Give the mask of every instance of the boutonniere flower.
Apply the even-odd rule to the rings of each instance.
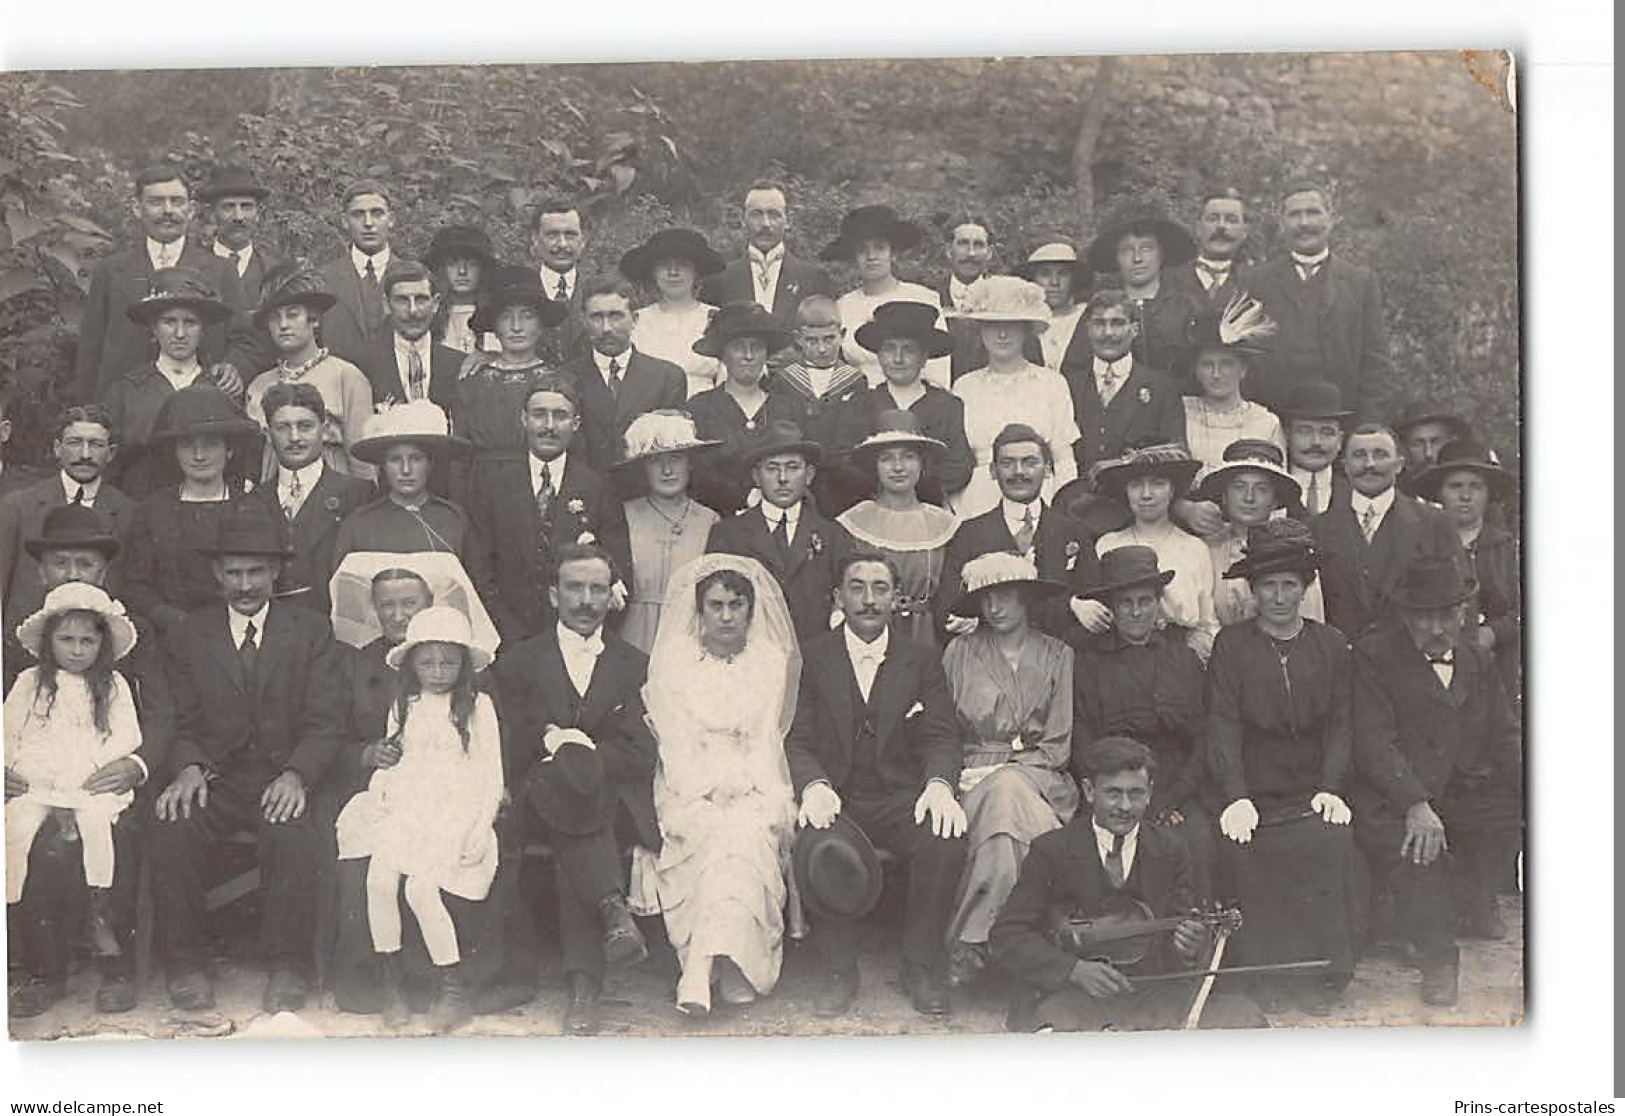
[[[1152,397],[1152,392],[1150,387],[1142,386],[1138,392],[1138,399],[1141,404],[1150,404]]]
[[[567,510],[573,515],[582,517],[585,513],[585,506],[584,501],[580,498],[572,498],[567,503]]]
[[[904,719],[911,719],[923,713],[924,707],[921,702],[915,701],[906,714]]]
[[[1065,555],[1067,560],[1066,569],[1069,573],[1074,570],[1077,562],[1080,551],[1080,544],[1075,540],[1069,540],[1065,545]]]
[[[1018,753],[1025,750],[1025,745],[1021,735],[1019,733],[1012,739],[1012,747],[1013,751]]]
[[[336,513],[340,510],[341,502],[339,498],[335,496],[329,496],[324,501],[323,505],[326,511],[332,513]]]
[[[817,532],[813,532],[809,538],[809,549],[812,555],[819,555],[823,552],[824,546],[823,541]]]
[[[591,531],[583,531],[578,536],[576,542],[580,545],[590,545],[596,543],[596,537]]]

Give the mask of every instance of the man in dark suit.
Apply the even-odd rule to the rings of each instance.
[[[1379,280],[1373,271],[1332,254],[1329,242],[1335,220],[1322,188],[1296,182],[1282,191],[1281,222],[1289,252],[1258,267],[1250,275],[1250,288],[1279,327],[1270,353],[1248,377],[1248,396],[1271,410],[1278,410],[1297,381],[1307,379],[1330,380],[1357,411],[1370,406],[1377,381],[1393,374]]]
[[[1147,746],[1125,737],[1105,737],[1088,745],[1083,755],[1081,788],[1088,807],[1062,828],[1040,836],[1033,842],[1014,889],[990,932],[995,961],[1027,987],[1016,994],[1007,1026],[1016,1031],[1049,1030],[1067,1031],[1176,1029],[1182,1026],[1196,991],[1196,978],[1136,986],[1111,962],[1093,959],[1065,924],[1070,919],[1097,917],[1124,896],[1141,902],[1160,920],[1190,913],[1195,901],[1191,860],[1184,842],[1166,827],[1141,825],[1150,800],[1156,761]],[[1211,956],[1211,938],[1206,924],[1194,918],[1180,921],[1167,938],[1152,938],[1147,959],[1135,968],[1139,976],[1191,969]],[[1219,992],[1209,998],[1199,1024],[1206,1028],[1263,1027],[1266,1020],[1248,999]]]
[[[1457,532],[1440,510],[1398,490],[1396,482],[1404,463],[1395,434],[1385,426],[1365,423],[1349,433],[1343,448],[1343,465],[1350,487],[1324,514],[1311,519],[1310,525],[1321,560],[1320,574],[1325,602],[1326,622],[1352,640],[1359,640],[1371,626],[1390,619],[1393,595],[1411,561],[1423,555],[1466,561]]]
[[[263,504],[269,514],[282,516],[287,522],[291,555],[282,567],[277,593],[326,616],[329,610],[329,579],[333,571],[334,544],[339,524],[352,512],[375,499],[373,483],[326,468],[323,458],[323,436],[327,414],[320,392],[311,383],[292,381],[272,385],[261,400],[264,420],[276,462],[276,475],[248,497]]]
[[[785,237],[790,223],[785,188],[779,183],[764,180],[753,183],[744,198],[743,224],[747,240],[747,254],[701,284],[701,299],[719,307],[740,301],[755,302],[774,315],[786,329],[794,329],[797,309],[803,299],[816,294],[835,296],[829,275],[818,265],[788,252]]]
[[[384,185],[370,179],[359,179],[347,186],[342,198],[342,220],[349,242],[346,251],[318,269],[323,288],[337,300],[321,317],[321,342],[331,353],[365,370],[389,332],[382,289],[382,279],[394,257],[389,238],[393,225],[391,206]]]
[[[387,329],[378,339],[367,362],[360,366],[371,383],[375,404],[410,402],[426,398],[449,412],[455,396],[458,377],[465,354],[433,340],[430,331],[441,304],[429,269],[417,261],[393,260],[384,272],[381,284]]]
[[[965,854],[965,817],[956,793],[966,740],[938,657],[931,648],[910,642],[890,630],[898,579],[891,562],[878,554],[853,551],[839,563],[834,600],[846,618],[842,626],[807,641],[795,718],[784,744],[799,803],[800,842],[815,840],[840,817],[854,823],[868,839],[908,862],[909,884],[904,926],[903,983],[917,1011],[930,1016],[948,1012],[945,943]],[[857,911],[820,911],[817,879],[798,879],[813,912],[826,972],[813,1009],[824,1017],[845,1014],[858,993],[859,979],[856,950]],[[812,856],[797,859],[811,868]]]
[[[550,599],[558,624],[504,651],[494,670],[501,704],[508,761],[512,770],[526,772],[522,784],[530,812],[553,846],[559,903],[559,931],[570,998],[564,1021],[567,1033],[594,1034],[600,1025],[600,1000],[606,964],[634,963],[647,955],[646,943],[627,907],[626,881],[617,826],[641,846],[657,852],[661,842],[651,791],[658,749],[645,719],[641,691],[647,671],[647,656],[603,628],[615,575],[609,556],[596,546],[568,543],[556,550]]]
[[[1421,995],[1425,1004],[1450,1005],[1456,1003],[1459,956],[1456,939],[1458,923],[1470,936],[1501,937],[1506,932],[1496,909],[1493,884],[1484,877],[1521,826],[1520,735],[1511,704],[1492,656],[1461,635],[1475,588],[1453,559],[1423,556],[1410,563],[1395,596],[1397,620],[1375,628],[1355,643],[1356,686],[1354,715],[1356,768],[1355,835],[1374,866],[1393,886],[1398,929],[1414,950],[1422,974]]]
[[[135,512],[135,503],[103,479],[117,448],[113,421],[103,406],[69,406],[59,417],[52,448],[59,472],[0,498],[0,595],[7,634],[42,605],[44,592],[37,563],[27,549],[27,540],[38,535],[49,511],[71,503],[91,508],[113,537],[123,539]],[[116,573],[108,588],[116,594]]]
[[[235,290],[224,291],[224,301],[242,310],[227,358],[246,380],[274,365],[277,355],[263,331],[254,330],[245,316],[260,304],[263,280],[268,271],[282,263],[283,256],[255,239],[264,215],[264,203],[270,193],[245,166],[217,165],[204,185],[197,190],[197,200],[207,207],[214,233],[212,253],[223,262],[222,275],[227,284],[235,283]]]
[[[634,289],[623,278],[607,277],[588,283],[582,290],[583,317],[589,344],[586,352],[566,364],[562,370],[574,377],[581,394],[583,447],[588,465],[602,474],[621,459],[624,433],[634,418],[657,409],[681,407],[687,397],[687,377],[679,365],[643,354],[632,347]]]
[[[1090,342],[1090,361],[1061,369],[1070,386],[1080,438],[1073,448],[1079,477],[1086,477],[1097,462],[1121,456],[1130,446],[1141,443],[1186,444],[1185,413],[1179,389],[1163,371],[1146,366],[1132,354],[1138,330],[1131,301],[1121,290],[1097,291],[1090,300],[1083,324]]]
[[[631,567],[630,546],[622,502],[609,481],[590,468],[573,448],[581,425],[581,396],[572,377],[548,372],[533,379],[519,419],[527,435],[528,453],[524,461],[502,463],[493,471],[490,482],[469,492],[469,511],[475,525],[475,545],[470,554],[470,572],[505,643],[541,633],[556,619],[551,598],[554,552],[568,543],[596,543],[609,555],[615,566],[612,609],[623,608]]]
[[[158,946],[174,1006],[187,1012],[213,1008],[213,990],[204,965],[205,893],[203,871],[209,845],[242,828],[256,831],[265,898],[261,933],[272,963],[263,1005],[267,1013],[301,1009],[306,998],[315,942],[318,834],[310,804],[344,741],[344,668],[326,620],[312,612],[271,600],[286,550],[280,523],[258,506],[245,505],[221,524],[212,566],[226,603],[202,607],[175,628],[168,647],[176,711],[176,735],[160,779],[168,784],[158,797],[151,847]]]
[[[187,184],[175,167],[158,166],[141,171],[136,177],[133,209],[144,233],[144,243],[104,258],[93,270],[80,327],[74,379],[75,396],[84,401],[100,399],[113,379],[154,358],[152,331],[127,317],[125,310],[147,294],[152,273],[164,267],[187,266],[207,276],[216,290],[227,296],[236,320],[244,319],[248,308],[239,301],[231,304],[231,292],[238,290],[234,277],[227,277],[228,265],[209,250],[189,243],[186,236],[192,217],[192,201]],[[229,347],[227,325],[217,324],[206,328],[198,356],[205,369],[223,360]],[[243,381],[250,372],[233,368],[232,379]]]
[[[1344,408],[1340,388],[1326,381],[1306,380],[1294,386],[1279,414],[1286,440],[1289,472],[1301,487],[1303,512],[1308,516],[1324,514],[1336,501],[1347,498],[1348,484],[1340,466],[1345,424],[1353,414]]]
[[[706,550],[754,558],[771,571],[783,590],[798,638],[802,643],[829,630],[837,566],[853,543],[843,527],[821,515],[807,495],[821,457],[821,447],[803,439],[800,428],[793,422],[775,421],[748,448],[741,458],[763,496],[761,502],[713,525]]]
[[[1234,187],[1209,190],[1202,202],[1196,228],[1198,252],[1194,260],[1174,266],[1164,266],[1161,285],[1170,292],[1180,294],[1191,304],[1207,312],[1222,311],[1232,297],[1249,290],[1250,277],[1242,252],[1249,235],[1248,215],[1245,201]]]
[[[1053,451],[1041,435],[1026,424],[1008,424],[994,439],[991,469],[1002,496],[998,506],[959,524],[947,548],[936,606],[939,624],[951,635],[975,628],[977,621],[950,615],[949,608],[959,595],[961,572],[967,561],[994,552],[1018,553],[1034,561],[1040,578],[1071,586],[1071,596],[1042,600],[1036,606],[1034,621],[1043,632],[1063,639],[1080,623],[1087,631],[1102,632],[1111,627],[1110,610],[1084,595],[1099,584],[1095,531],[1061,507],[1046,505],[1040,494],[1053,470]]]
[[[538,271],[544,292],[549,299],[566,307],[568,313],[563,322],[544,343],[551,348],[551,358],[559,364],[585,355],[588,344],[587,333],[582,314],[582,278],[578,267],[586,244],[582,216],[574,202],[559,196],[544,200],[537,209],[533,234],[533,245],[540,262]]]
[[[986,219],[967,214],[952,219],[946,230],[945,253],[950,270],[933,285],[943,311],[948,314],[961,309],[969,285],[988,273],[992,260],[991,235]],[[988,353],[982,343],[980,324],[966,319],[950,318],[948,327],[954,341],[950,363],[950,380],[956,380],[963,374],[986,366]],[[1036,340],[1030,340],[1028,349],[1036,349]],[[1036,363],[1042,363],[1041,353]]]
[[[151,797],[150,774],[160,771],[174,731],[174,712],[166,661],[155,630],[140,616],[131,616],[138,642],[117,667],[132,689],[143,740],[137,751],[103,765],[89,776],[84,789],[96,794],[137,791],[137,804],[119,815],[112,830],[117,868],[110,898],[120,952],[99,959],[100,981],[94,1003],[100,1013],[121,1013],[136,1006],[135,943],[137,884]],[[63,995],[69,955],[79,941],[83,914],[84,879],[77,845],[66,840],[58,823],[47,823],[31,850],[26,885],[19,902],[8,908],[8,931],[20,981],[9,1000],[12,1018],[37,1017]],[[73,581],[104,586],[110,561],[118,554],[119,540],[94,511],[79,504],[54,507],[24,540],[26,550],[37,559],[42,594]],[[4,645],[5,687],[8,691],[17,674],[35,663],[8,626]],[[6,797],[28,789],[8,768],[6,774]]]

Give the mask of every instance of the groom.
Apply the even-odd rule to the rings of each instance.
[[[950,1004],[945,978],[945,940],[964,859],[966,817],[955,796],[966,742],[939,658],[932,650],[889,630],[899,581],[893,563],[877,553],[857,551],[843,557],[836,568],[835,604],[846,618],[839,628],[807,641],[796,715],[785,744],[792,781],[800,801],[795,875],[821,941],[827,971],[813,1009],[821,1016],[839,1016],[849,1010],[860,986],[855,943],[857,922],[879,898],[880,876],[871,841],[908,862],[909,885],[904,928],[903,985],[917,1011],[928,1016],[948,1015]]]
[[[651,788],[657,753],[640,694],[649,664],[643,653],[603,628],[616,576],[609,555],[597,546],[571,543],[557,547],[549,598],[557,624],[505,651],[492,668],[502,709],[505,751],[515,770],[529,769],[519,789],[553,847],[559,900],[559,927],[570,997],[564,1021],[567,1033],[592,1034],[600,1026],[600,1000],[606,963],[632,963],[647,956],[646,944],[628,909],[617,829],[620,822],[639,844],[654,851],[661,847]]]

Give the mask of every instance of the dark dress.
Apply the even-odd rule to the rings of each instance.
[[[687,401],[686,409],[694,419],[699,439],[719,441],[723,444],[695,455],[690,494],[725,519],[744,508],[754,481],[741,458],[758,433],[777,421],[803,422],[804,408],[793,395],[768,392],[765,402],[755,416],[747,416],[725,387],[716,387],[698,394]]]
[[[131,610],[150,619],[165,635],[192,610],[223,599],[213,573],[212,557],[201,550],[216,543],[219,522],[246,493],[234,490],[226,501],[182,502],[175,488],[152,493],[137,508],[121,560],[123,596]]]
[[[1522,677],[1520,559],[1517,537],[1504,527],[1486,522],[1474,544],[1465,548],[1470,571],[1479,586],[1477,598],[1478,623],[1489,627],[1495,634],[1494,658],[1508,692],[1517,706],[1521,705]]]

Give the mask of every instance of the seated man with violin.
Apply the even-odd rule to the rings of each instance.
[[[990,934],[995,962],[1027,986],[1018,993],[1006,1025],[1012,1030],[1067,1031],[1266,1027],[1259,1009],[1243,996],[1214,992],[1204,970],[1220,955],[1213,932],[1227,936],[1237,918],[1234,913],[1194,913],[1193,874],[1189,851],[1168,829],[1141,825],[1150,802],[1155,760],[1149,748],[1129,738],[1107,736],[1096,741],[1083,752],[1081,788],[1091,811],[1034,840],[1014,889]]]

